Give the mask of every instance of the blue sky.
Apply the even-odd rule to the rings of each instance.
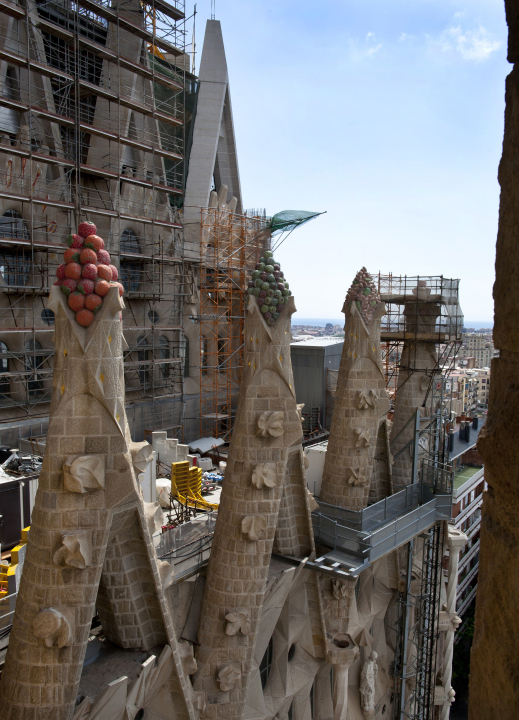
[[[265,207],[268,215],[286,209],[326,210],[327,214],[292,233],[277,253],[295,296],[301,317],[339,317],[346,291],[359,268],[365,264],[369,271],[399,274],[435,274],[461,278],[461,305],[468,320],[492,321],[493,313],[492,291],[499,198],[497,171],[502,146],[505,76],[512,69],[506,60],[506,27],[502,0],[323,0],[317,3],[304,0],[216,0],[216,19],[221,20],[228,63],[244,207]],[[210,0],[197,2],[197,46],[199,63],[205,21],[210,15]]]

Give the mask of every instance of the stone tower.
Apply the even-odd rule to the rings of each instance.
[[[172,660],[171,689],[176,693],[175,717],[194,718],[190,691],[183,672],[171,618],[164,597],[160,569],[156,559],[150,533],[154,531],[154,505],[144,507],[134,468],[141,468],[150,447],[147,443],[131,443],[124,407],[122,301],[116,288],[111,289],[90,328],[80,328],[59,287],[53,287],[48,305],[55,313],[55,363],[50,425],[11,636],[0,688],[0,699],[3,720],[34,720],[37,716],[50,720],[70,720],[73,714],[92,617],[96,605],[106,636],[122,647],[147,650],[158,645],[169,645]],[[90,707],[86,701],[83,718]]]
[[[263,314],[263,298],[251,292],[244,333],[245,337],[244,375],[241,385],[237,411],[209,565],[198,636],[196,690],[205,693],[207,703],[217,707],[219,718],[243,718],[252,672],[258,669],[254,656],[273,549],[283,553],[298,556],[312,552],[309,499],[304,480],[301,421],[295,397],[290,357],[291,317],[296,308],[290,296],[277,319],[268,312]]]
[[[389,406],[381,360],[380,337],[380,323],[385,307],[369,274],[364,267],[356,276],[348,293],[343,308],[345,319],[345,338],[339,371],[335,403],[322,480],[320,498],[324,502],[354,510],[362,510],[368,503],[375,451],[380,426],[385,421]]]
[[[392,430],[392,452],[395,458],[392,470],[393,492],[399,492],[412,482],[412,445],[401,452],[398,452],[414,439],[414,424],[409,420],[419,407],[423,416],[426,411],[424,405],[435,373],[440,374],[436,349],[438,334],[435,330],[437,319],[440,314],[440,295],[432,295],[424,280],[418,280],[417,287],[400,299],[404,304],[405,332],[406,339],[404,343],[399,370]],[[394,296],[389,296],[392,301]]]

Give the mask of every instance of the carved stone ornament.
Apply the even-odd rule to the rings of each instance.
[[[196,673],[198,669],[197,662],[194,656],[194,650],[192,644],[184,640],[181,640],[178,645],[179,650],[181,658],[183,669],[186,675],[190,676]]]
[[[96,454],[91,455],[71,456],[67,457],[63,465],[64,488],[70,492],[83,493],[103,489],[105,486],[105,460],[104,456]]]
[[[249,635],[251,631],[249,615],[247,611],[235,610],[225,616],[227,623],[225,631],[227,635],[233,636],[240,632],[244,635]]]
[[[308,499],[309,508],[311,512],[315,511],[319,509],[319,506],[313,494],[307,488],[306,491]]]
[[[358,438],[355,445],[356,448],[364,447],[369,446],[370,442],[370,429],[356,428],[354,431]]]
[[[377,394],[371,389],[368,391],[362,390],[358,392],[357,399],[357,409],[364,409],[375,408],[377,401]]]
[[[90,540],[85,532],[63,532],[61,536],[61,545],[55,552],[53,556],[53,562],[59,566],[64,566],[81,569],[84,569],[90,566],[92,561],[91,554],[91,545]]]
[[[193,693],[193,704],[196,710],[201,714],[205,711],[207,705],[206,696],[204,692],[199,691]]]
[[[281,411],[265,411],[258,417],[258,435],[265,437],[281,437],[284,433],[284,413]]]
[[[148,442],[144,441],[142,442],[132,442],[130,448],[132,458],[132,462],[136,473],[139,474],[144,472],[151,461],[153,457],[153,450],[151,445]]]
[[[365,477],[364,471],[360,469],[356,470],[349,468],[349,475],[348,484],[355,487],[362,486],[367,486],[369,483],[369,479]]]
[[[262,489],[263,487],[272,488],[277,485],[277,480],[276,465],[273,463],[260,463],[254,467],[252,474],[252,484],[256,486],[258,489]]]
[[[256,515],[251,516],[247,516],[242,519],[241,530],[243,535],[250,541],[257,541],[263,538],[265,534],[267,522],[265,516]]]
[[[348,597],[348,589],[349,591],[348,585],[344,583],[338,579],[332,579],[331,583],[332,587],[332,593],[335,599],[340,600],[344,599]]]
[[[157,563],[163,591],[172,585],[174,580],[174,566],[165,560],[158,560]]]
[[[33,622],[33,632],[36,637],[44,640],[47,647],[57,646],[59,648],[71,645],[72,641],[72,631],[68,620],[62,613],[54,608],[46,608],[39,613],[35,618]]]
[[[303,416],[303,412],[302,412],[305,405],[306,404],[302,403],[296,405],[298,415],[301,422],[302,424],[304,420]]]
[[[232,665],[227,665],[218,672],[217,680],[220,686],[220,690],[225,692],[233,690],[237,684],[241,679],[241,673],[239,669]]]

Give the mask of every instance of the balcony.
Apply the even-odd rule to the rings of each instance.
[[[316,545],[332,548],[314,561],[308,561],[307,566],[326,573],[354,577],[376,560],[403,545],[439,521],[451,519],[452,503],[451,493],[438,487],[438,482],[433,486],[428,482],[419,482],[361,511],[353,511],[319,502],[319,509],[311,514]],[[446,470],[441,470],[440,480],[445,481]],[[422,477],[430,480],[430,473],[422,473]]]

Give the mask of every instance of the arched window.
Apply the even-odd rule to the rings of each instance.
[[[30,257],[24,249],[14,247],[0,246],[0,272],[7,285],[12,286],[25,286],[30,270]],[[8,210],[0,219],[0,237],[8,238],[29,240],[29,234],[26,226],[20,214],[14,210]]]
[[[133,230],[129,229],[125,229],[121,235],[120,242],[120,252],[122,257],[120,264],[120,279],[123,286],[126,291],[133,291],[135,292],[139,290],[142,265],[139,261],[133,260],[129,258],[124,258],[125,254],[140,254],[140,245],[137,236]]]
[[[43,389],[43,381],[41,375],[38,375],[38,370],[42,367],[44,360],[44,356],[37,352],[42,349],[41,344],[37,341],[31,339],[26,342],[25,349],[27,353],[26,358],[26,369],[30,374],[28,377],[28,393],[29,397],[33,397],[42,393]]]
[[[138,350],[138,362],[148,363],[148,343],[145,337],[141,336],[137,339],[137,346],[142,349]],[[147,364],[144,364],[139,367],[138,371],[140,380],[142,387],[147,387],[149,384],[149,372]]]
[[[0,398],[4,399],[9,397],[10,389],[10,385],[9,380],[4,374],[8,373],[9,369],[8,353],[8,349],[6,344],[0,341]]]
[[[170,358],[169,341],[166,336],[160,336],[159,340],[160,350],[160,360],[166,360]],[[170,371],[170,364],[168,363],[162,362],[160,366],[161,370],[162,377],[165,379],[169,377]]]

